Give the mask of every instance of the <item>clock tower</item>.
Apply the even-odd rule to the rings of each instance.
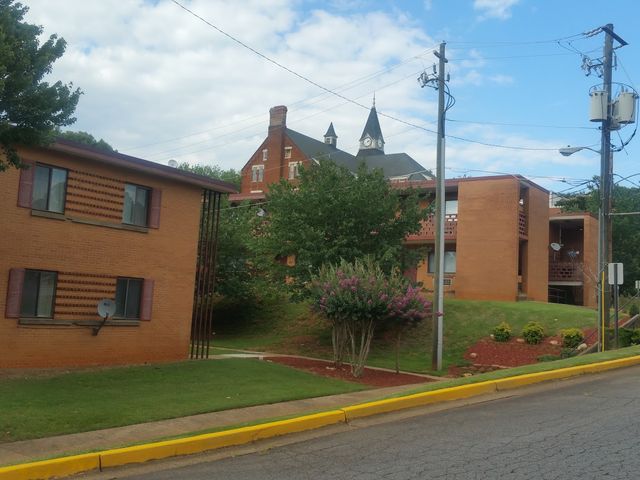
[[[379,122],[375,105],[375,96],[374,98],[373,105],[371,109],[362,134],[359,141],[359,150],[358,155],[375,155],[384,154],[384,140]]]

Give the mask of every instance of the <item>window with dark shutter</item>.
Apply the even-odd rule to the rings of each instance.
[[[141,226],[148,226],[149,220],[149,203],[150,189],[145,187],[131,184],[125,184],[125,189],[123,213],[122,222],[126,224]]]
[[[67,170],[38,164],[33,167],[33,177],[31,203],[31,208],[38,210],[59,213],[64,213],[67,181]]]
[[[20,317],[33,318],[53,318],[54,314],[54,306],[57,278],[57,273],[49,271],[29,270],[25,270],[23,281],[20,309]]]
[[[143,280],[134,278],[118,278],[116,284],[116,294],[115,298],[116,308],[115,317],[126,319],[140,319],[140,309],[142,294]]]

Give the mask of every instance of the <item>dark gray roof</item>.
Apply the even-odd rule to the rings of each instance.
[[[404,176],[419,172],[423,172],[426,169],[411,157],[405,153],[369,155],[357,157],[300,133],[287,128],[285,133],[308,158],[313,158],[317,160],[330,160],[338,165],[343,166],[353,172],[355,172],[360,164],[364,162],[370,170],[378,168],[383,170],[385,178]]]
[[[368,134],[372,139],[376,139],[380,138],[384,141],[382,133],[375,106],[374,105],[371,109],[366,123],[362,134],[359,140],[362,141]]]
[[[383,169],[385,178],[398,177],[414,174],[424,173],[426,169],[406,153],[397,153],[393,154],[363,155],[356,157],[359,165],[363,160],[369,169]]]
[[[331,160],[338,165],[344,166],[351,171],[356,171],[358,163],[356,157],[342,150],[338,149],[333,146],[317,140],[290,129],[286,127],[286,134],[308,158],[313,158],[317,160]]]
[[[329,126],[327,131],[324,136],[327,137],[332,137],[337,138],[333,125],[332,121]]]

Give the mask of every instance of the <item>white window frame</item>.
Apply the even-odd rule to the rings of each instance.
[[[289,180],[291,180],[299,177],[299,166],[300,166],[302,162],[298,161],[293,161],[295,162],[289,162],[288,167],[289,165],[289,172],[288,176]]]
[[[292,155],[292,147],[290,146],[284,148],[284,158],[286,159],[290,159]]]
[[[262,182],[264,178],[264,165],[256,165],[252,166],[252,182]]]
[[[455,274],[457,270],[457,254],[456,250],[445,250],[444,255],[444,274]],[[428,254],[427,263],[427,269],[428,273],[435,273],[435,252],[431,250]]]
[[[268,159],[268,149],[263,149],[262,152],[262,159],[263,161],[267,161]]]

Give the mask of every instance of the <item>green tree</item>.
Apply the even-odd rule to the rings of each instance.
[[[73,89],[73,84],[65,85],[58,81],[51,85],[43,80],[44,76],[51,72],[53,62],[63,55],[66,45],[65,40],[52,34],[41,46],[38,39],[43,27],[22,22],[28,7],[10,0],[0,0],[0,151],[6,158],[0,158],[0,172],[11,166],[21,168],[21,163],[14,146],[19,144],[26,145],[46,145],[53,140],[56,127],[71,125],[75,120],[73,115],[81,93],[79,89]]]
[[[81,131],[66,131],[62,132],[58,132],[56,136],[63,139],[68,140],[85,145],[101,150],[108,152],[115,152],[116,150],[108,143],[102,139],[98,140],[91,134],[87,132]]]
[[[328,161],[323,161],[310,168],[300,170],[299,182],[295,184],[284,180],[271,186],[267,199],[267,219],[256,238],[260,249],[270,258],[283,258],[289,255],[296,255],[295,267],[288,267],[273,261],[274,266],[296,293],[304,293],[304,286],[323,264],[337,264],[342,260],[349,262],[370,255],[387,273],[396,268],[404,269],[417,263],[417,258],[422,252],[409,253],[402,245],[407,234],[419,231],[421,221],[428,213],[420,208],[416,193],[410,192],[401,192],[391,187],[380,170],[369,171],[363,164],[355,175],[345,168]]]
[[[252,244],[253,234],[252,230],[254,221],[257,217],[258,206],[253,206],[247,203],[231,206],[225,195],[221,202],[220,218],[218,232],[215,292],[231,299],[247,299],[255,296],[263,277],[260,273],[264,260],[256,257]],[[214,165],[191,165],[183,162],[178,168],[195,173],[226,181],[240,186],[240,173],[233,169],[226,170]]]
[[[239,189],[241,181],[241,173],[234,169],[228,169],[226,170],[216,165],[198,165],[196,164],[192,165],[187,162],[182,162],[178,168],[194,173],[228,182],[234,185]]]
[[[612,220],[612,240],[613,262],[624,263],[624,272],[625,282],[621,289],[622,294],[635,294],[635,280],[640,279],[640,256],[638,252],[640,248],[640,215],[619,216],[613,215]],[[600,204],[597,176],[589,185],[586,192],[582,194],[569,195],[558,203],[564,211],[587,211],[597,216]],[[640,212],[640,188],[615,185],[612,191],[612,213]]]

